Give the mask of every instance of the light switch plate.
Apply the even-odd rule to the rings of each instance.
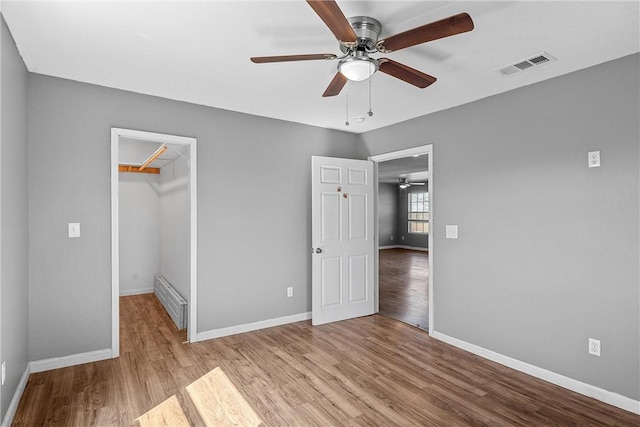
[[[600,167],[600,151],[591,151],[593,152],[588,152],[588,167],[591,168],[596,167]]]
[[[71,238],[76,238],[80,237],[80,223],[69,223],[68,226],[68,237]]]
[[[446,238],[449,239],[457,239],[458,237],[458,226],[456,225],[446,225]]]

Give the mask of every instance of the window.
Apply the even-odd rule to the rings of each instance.
[[[428,234],[429,230],[429,192],[416,192],[414,193],[409,193],[408,202],[408,233],[424,234]]]

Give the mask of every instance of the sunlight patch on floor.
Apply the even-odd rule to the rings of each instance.
[[[220,426],[258,426],[263,423],[251,406],[219,367],[217,367],[185,388],[188,393],[205,425]]]
[[[250,405],[225,374],[221,368],[217,367],[192,383],[185,388],[187,394],[185,398],[190,399],[198,413],[191,412],[191,418],[200,417],[198,424],[220,427],[225,426],[238,426],[253,427],[263,425],[262,421]],[[177,396],[173,395],[136,419],[134,425],[140,427],[153,427],[168,426],[175,427],[190,426],[191,422],[184,410]]]
[[[170,426],[180,427],[183,426],[190,426],[190,423],[180,404],[180,403],[175,395],[173,395],[135,420],[137,422],[133,425],[143,427]]]

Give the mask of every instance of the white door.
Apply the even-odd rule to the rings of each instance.
[[[367,161],[313,156],[312,162],[312,324],[315,325],[373,314],[375,309],[374,300],[374,264],[375,256],[374,233],[374,203],[373,162]]]

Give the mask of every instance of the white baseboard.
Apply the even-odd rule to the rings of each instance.
[[[124,290],[120,289],[119,296],[125,296],[138,295],[143,294],[154,293],[154,288],[152,287],[150,288],[145,288],[128,290]]]
[[[196,333],[196,341],[200,341],[248,332],[262,329],[311,319],[311,312],[306,312],[293,315],[287,316],[234,326],[200,332]]]
[[[112,349],[103,349],[94,351],[66,356],[33,361],[29,363],[30,370],[34,373],[73,366],[88,363],[104,360],[112,358]]]
[[[556,373],[512,358],[438,332],[434,331],[429,334],[432,337],[482,357],[548,382],[628,411],[640,415],[640,402],[614,392],[611,392],[603,389]]]
[[[378,250],[379,249],[381,250],[388,249],[403,249],[419,251],[429,252],[429,249],[427,248],[402,245],[390,245],[386,246],[379,246]]]
[[[18,384],[1,425],[3,427],[7,427],[11,426],[12,422],[17,410],[20,400],[25,390],[31,370],[28,364]]]

